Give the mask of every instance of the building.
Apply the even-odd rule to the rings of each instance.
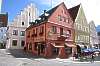
[[[100,26],[99,24],[96,28],[97,33],[98,37],[98,45],[97,43],[95,47],[96,47],[100,49]]]
[[[100,32],[97,32],[98,38],[98,44],[97,44],[94,46],[98,48],[99,50],[100,48]]]
[[[93,21],[92,20],[89,24],[90,30],[90,43],[91,47],[94,47],[92,48],[96,47],[97,44],[98,46],[98,38],[96,30],[96,27]]]
[[[89,26],[86,19],[83,9],[81,4],[78,5],[69,9],[69,11],[73,18],[73,21],[75,21],[74,25],[75,31],[75,42],[77,46],[77,52],[80,53],[81,53],[81,49],[88,48],[90,47],[89,36],[90,36],[89,27]]]
[[[0,0],[0,13],[1,13],[2,1],[3,0]]]
[[[7,27],[8,21],[8,13],[0,13],[0,27]]]
[[[21,11],[21,13],[16,16],[13,21],[12,24],[8,25],[7,38],[7,43],[6,48],[9,49],[23,49],[23,47],[25,43],[25,32],[26,28],[30,25],[31,22],[35,22],[34,21],[37,17],[37,9],[35,5],[31,3],[31,5],[30,3],[27,7],[23,8],[25,9]]]
[[[6,34],[8,21],[8,13],[0,13],[0,48],[5,48],[6,42]]]
[[[74,23],[69,13],[67,8],[66,7],[64,3],[62,3],[57,6],[48,11],[44,10],[44,14],[41,15],[39,19],[34,22],[36,23],[34,23],[27,28],[26,31],[26,43],[24,49],[27,49],[25,50],[34,54],[32,55],[42,56],[48,58],[52,57],[55,58],[57,57],[62,58],[66,58],[73,55],[74,51],[74,50],[76,47],[76,45],[74,43]]]

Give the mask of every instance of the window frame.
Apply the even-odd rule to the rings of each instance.
[[[13,35],[17,35],[16,36],[18,35],[18,30],[13,30]]]
[[[17,46],[18,41],[16,40],[12,40],[12,46]],[[14,44],[15,41],[16,44]]]

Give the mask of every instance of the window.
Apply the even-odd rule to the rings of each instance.
[[[13,40],[12,42],[12,46],[17,46],[17,40]]]
[[[53,33],[57,33],[57,29],[56,26],[52,26],[52,31]]]
[[[29,50],[32,50],[32,43],[30,43],[29,46]]]
[[[35,36],[37,36],[38,27],[37,29],[36,27],[35,32]]]
[[[24,22],[22,22],[22,25],[24,25]]]
[[[30,17],[30,12],[29,15]]]
[[[71,30],[69,30],[68,29],[67,34],[71,34]]]
[[[30,37],[30,30],[28,33],[28,37]]]
[[[13,30],[13,35],[18,35],[18,30]]]
[[[40,34],[43,34],[44,30],[44,26],[40,27]]]
[[[63,28],[60,28],[60,35],[63,35]]]
[[[21,42],[21,46],[23,47],[25,43],[25,41],[23,39]]]
[[[63,19],[64,17],[64,22],[66,22],[66,18],[64,16]]]
[[[62,19],[61,15],[58,15],[58,21],[62,21]]]
[[[33,29],[32,37],[34,37],[35,33],[35,29]]]
[[[0,22],[0,27],[3,27],[3,22]]]
[[[25,36],[25,31],[21,31],[21,36]]]
[[[35,43],[34,50],[36,50],[37,52],[38,46],[38,45],[39,44]]]

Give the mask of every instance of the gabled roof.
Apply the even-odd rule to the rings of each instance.
[[[80,7],[80,4],[76,6],[69,9],[68,10],[68,11],[70,14],[73,20],[75,21],[76,18]]]
[[[44,18],[44,14],[43,14],[40,16],[39,16],[41,19],[41,21],[40,19],[39,23],[32,25],[29,26],[26,30],[33,27],[33,26],[37,26],[35,25],[39,24],[37,25],[42,24],[45,22],[47,22],[45,21],[49,19],[49,18],[55,11],[60,5],[64,4],[64,2],[62,2],[62,3],[51,9],[45,12],[49,14],[49,16],[45,17],[46,19],[42,19],[43,17]]]
[[[62,3],[51,9],[45,12],[49,14],[50,15],[45,18],[48,19],[55,11],[61,4],[65,4],[64,3],[63,1]],[[42,16],[38,16],[42,18],[43,16],[44,18],[44,14],[40,15]],[[44,19],[44,21],[45,21],[45,20]]]

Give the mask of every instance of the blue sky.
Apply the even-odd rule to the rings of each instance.
[[[37,8],[38,8],[41,14],[42,10],[50,8],[49,4],[48,6],[44,6],[46,5],[42,3],[38,3],[42,0],[2,0],[2,8],[1,12],[8,12],[9,20],[9,22],[11,22],[15,16],[19,13],[20,13],[20,11],[24,9],[24,6],[25,8],[28,4],[32,3],[35,3]]]
[[[50,9],[50,8],[55,6],[62,2],[64,2],[68,9],[69,8],[75,6],[81,3],[83,7],[85,14],[86,17],[88,22],[92,21],[93,20],[96,26],[99,25],[100,25],[100,14],[99,16],[100,8],[100,0],[1,0],[3,1],[2,8],[2,12],[8,12],[9,17],[9,21],[13,20],[13,19],[16,15],[17,14],[21,12],[19,11],[24,9],[23,8],[27,6],[27,4],[31,3],[32,2],[36,4],[37,8],[38,8],[40,13],[44,11],[42,10],[46,10],[45,9],[47,10]],[[52,7],[51,5],[52,3]]]

